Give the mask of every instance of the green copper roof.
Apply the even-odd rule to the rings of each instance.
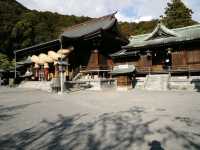
[[[17,62],[17,65],[22,65],[31,64],[32,63],[31,58],[29,55],[28,58],[26,60],[19,62]]]
[[[195,25],[186,27],[173,29],[169,29],[163,25],[164,24],[159,23],[152,33],[140,35],[135,36],[131,36],[129,39],[130,43],[126,46],[123,47],[126,48],[137,48],[149,46],[167,44],[172,43],[176,43],[185,41],[189,41],[197,39],[200,39],[200,24]]]

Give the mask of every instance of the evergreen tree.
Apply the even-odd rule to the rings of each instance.
[[[9,69],[13,69],[14,67],[14,60],[10,60],[7,55],[0,53],[0,69],[9,70]]]
[[[185,4],[180,0],[171,0],[171,2],[167,3],[167,6],[165,10],[165,16],[161,18],[164,20],[162,20],[165,25],[170,28],[174,28],[183,27],[195,24],[195,21],[192,20],[192,16],[193,12],[191,9],[187,8]]]

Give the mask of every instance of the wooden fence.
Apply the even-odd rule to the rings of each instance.
[[[179,65],[175,66],[171,66],[167,68],[158,70],[156,70],[152,67],[141,67],[137,66],[139,67],[136,66],[136,71],[139,73],[149,74],[154,73],[178,73],[183,72],[184,74],[184,72],[188,73],[192,72],[190,73],[195,72],[200,72],[200,65]]]

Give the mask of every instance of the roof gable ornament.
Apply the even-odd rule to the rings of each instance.
[[[164,25],[160,22],[159,22],[157,26],[150,35],[146,37],[145,41],[157,39],[163,38],[174,37],[178,37],[179,35],[173,31],[169,29]]]

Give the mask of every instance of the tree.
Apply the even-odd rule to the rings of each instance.
[[[10,60],[5,54],[0,53],[0,69],[9,70],[9,69],[13,69],[14,67],[14,60]]]
[[[192,20],[192,16],[193,12],[191,9],[187,8],[185,4],[180,0],[171,0],[171,2],[167,3],[167,7],[165,9],[165,15],[160,17],[162,17],[162,19],[163,23],[169,28],[174,28],[183,27],[195,24],[195,21]]]
[[[127,37],[134,35],[136,35],[148,33],[152,32],[156,25],[158,21],[159,20],[152,20],[150,21],[143,21],[138,23],[132,22],[131,23],[125,22],[119,22],[119,27],[123,34]]]
[[[13,57],[13,43],[10,37],[10,33],[12,32],[12,29],[18,20],[20,20],[21,15],[29,10],[27,9],[19,3],[17,1],[13,0],[0,0],[0,52],[2,52],[8,55],[10,58]]]

